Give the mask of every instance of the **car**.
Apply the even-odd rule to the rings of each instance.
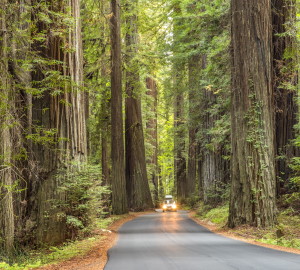
[[[177,211],[177,207],[176,203],[173,199],[171,195],[167,195],[164,200],[162,207],[162,210],[163,212],[168,211],[172,211],[176,212]],[[167,197],[168,196],[170,197]]]

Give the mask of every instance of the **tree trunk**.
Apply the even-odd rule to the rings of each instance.
[[[33,206],[31,219],[37,219],[37,242],[42,243],[55,244],[60,243],[66,239],[66,230],[65,215],[62,209],[52,204],[56,201],[64,202],[65,194],[59,188],[65,176],[63,171],[70,169],[75,164],[86,161],[87,149],[85,99],[85,94],[82,90],[83,82],[83,64],[81,34],[81,26],[79,16],[79,12],[80,5],[79,0],[69,0],[70,13],[68,15],[73,17],[75,22],[74,27],[70,27],[67,34],[64,38],[49,34],[45,44],[35,43],[35,48],[41,57],[45,57],[50,61],[60,61],[60,63],[48,65],[50,70],[71,79],[69,83],[65,81],[59,85],[50,83],[47,87],[51,90],[44,91],[42,97],[34,97],[32,102],[33,106],[32,111],[32,120],[34,124],[34,131],[37,135],[54,139],[48,144],[42,140],[41,143],[34,141],[32,148],[33,156],[37,174],[32,177],[31,181],[33,186],[38,185],[35,189],[37,190],[37,194],[32,194],[30,203],[35,204],[35,210]],[[37,69],[33,74],[33,79],[37,85],[43,85],[43,80],[48,78],[42,71]],[[51,9],[57,12],[64,12],[66,7],[53,2],[49,2]],[[43,23],[37,23],[41,32],[47,30],[50,26]],[[70,48],[73,50],[66,50]]]
[[[233,227],[243,224],[248,224],[256,226],[266,226],[273,225],[276,221],[275,186],[274,120],[272,78],[272,43],[271,20],[271,4],[269,0],[252,1],[232,0],[232,73],[232,110],[231,114],[232,120],[232,165],[231,172],[232,180],[229,216],[229,226]]]
[[[184,119],[183,121],[184,115],[184,100],[183,93],[177,92],[182,90],[176,89],[177,93],[175,97],[174,112],[174,128],[175,132],[174,137],[174,159],[175,179],[177,194],[177,200],[182,203],[186,198],[187,177],[186,176],[186,161],[184,153],[185,151],[185,132]],[[180,87],[181,84],[178,80],[178,76],[174,83],[175,87]]]
[[[177,195],[177,199],[180,203],[184,202],[186,198],[187,186],[186,165],[185,150],[185,144],[186,128],[184,124],[184,92],[185,84],[184,80],[185,72],[185,61],[182,59],[173,59],[173,81],[174,103],[174,166],[175,186]],[[181,7],[177,1],[174,5],[174,13],[173,11],[174,19],[173,30],[174,40],[174,48],[176,51],[176,47],[181,41],[181,26],[183,22],[181,18],[182,14]],[[178,52],[174,51],[174,55]]]
[[[159,207],[159,197],[158,168],[158,149],[157,128],[158,128],[157,123],[157,85],[155,80],[149,77],[146,80],[146,86],[148,90],[147,93],[151,98],[151,111],[154,116],[154,117],[147,121],[147,129],[150,136],[150,142],[153,148],[153,152],[150,163],[151,169],[151,179],[154,186],[154,197],[155,207]]]
[[[197,114],[198,116],[197,109],[197,92],[199,92],[198,82],[200,77],[201,65],[201,55],[195,55],[189,59],[189,65],[188,69],[189,73],[189,124],[188,128],[189,136],[188,162],[187,175],[187,197],[197,193],[195,192],[196,182],[196,173],[197,163],[196,159],[197,155],[197,145],[196,136],[198,123]]]
[[[120,24],[120,0],[111,0],[112,13],[111,22],[111,51],[112,55],[111,88],[111,119],[112,127],[111,131],[112,157],[112,210],[114,214],[123,214],[128,212],[127,203],[126,191],[125,168],[124,152],[123,131],[122,99],[122,80],[121,57],[121,47]]]
[[[202,131],[201,146],[201,181],[203,184],[202,188],[203,194],[203,200],[205,204],[216,205],[222,202],[221,196],[228,177],[227,171],[229,166],[228,167],[228,162],[222,157],[226,154],[223,143],[217,144],[213,142],[213,136],[209,133],[215,126],[216,121],[220,119],[221,115],[219,111],[218,113],[214,112],[212,114],[210,110],[217,104],[217,99],[215,94],[210,90],[203,89],[202,106],[201,105],[202,117],[202,124],[200,130]]]
[[[125,39],[126,43],[126,57],[125,59],[127,68],[126,71],[126,88],[125,113],[126,117],[125,122],[126,160],[126,180],[127,186],[128,204],[130,208],[136,211],[152,208],[153,206],[147,175],[146,166],[143,128],[142,121],[141,106],[140,89],[139,85],[140,81],[139,74],[139,64],[136,58],[138,51],[138,36],[137,27],[138,19],[136,13],[136,9],[138,4],[137,0],[133,1],[127,1],[126,5],[127,11],[126,21],[127,31]]]
[[[295,56],[296,46],[296,38],[287,33],[289,30],[287,26],[289,22],[293,21],[296,15],[296,9],[294,0],[289,1],[285,0],[272,0],[273,38],[273,55],[274,79],[275,103],[275,119],[276,135],[275,146],[277,159],[276,162],[277,189],[277,195],[281,195],[287,192],[287,190],[292,171],[289,166],[289,163],[293,157],[300,155],[299,148],[294,146],[292,140],[296,138],[294,127],[297,122],[298,105],[295,98],[297,94],[295,87],[298,83],[298,74],[296,66],[297,62],[292,58]]]
[[[12,168],[13,137],[12,128],[14,120],[11,111],[14,92],[14,86],[9,73],[9,68],[8,63],[9,59],[8,52],[11,45],[9,41],[9,38],[7,30],[8,23],[7,4],[7,0],[0,0],[1,7],[0,12],[0,60],[0,92],[1,96],[0,107],[0,180],[0,225],[1,223],[0,235],[4,241],[4,245],[3,247],[1,242],[0,247],[4,248],[4,252],[10,257],[12,256],[14,245],[14,237],[15,227],[13,203],[13,186],[14,182]]]

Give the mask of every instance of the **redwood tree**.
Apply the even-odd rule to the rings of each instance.
[[[112,173],[111,177],[112,185],[112,209],[114,214],[123,214],[128,212],[126,192],[125,167],[124,153],[123,130],[122,100],[122,80],[121,57],[121,45],[120,22],[120,0],[112,0],[111,3],[112,10],[111,25],[111,51],[112,55],[111,88],[111,142],[112,148],[111,152],[112,160]]]
[[[128,198],[128,204],[130,208],[139,211],[149,208],[152,208],[153,206],[147,175],[146,167],[145,152],[143,128],[142,121],[141,104],[140,89],[139,64],[137,60],[138,46],[138,32],[137,27],[138,21],[137,10],[138,0],[126,1],[126,9],[127,13],[126,20],[126,35],[125,39],[126,47],[126,55],[125,59],[126,63],[126,89],[125,112],[125,131],[126,153],[126,178]]]
[[[186,197],[186,190],[187,186],[185,149],[185,141],[186,127],[184,124],[184,107],[185,99],[184,101],[185,80],[185,68],[186,61],[182,56],[178,57],[179,56],[173,58],[173,75],[172,73],[173,79],[174,111],[174,170],[176,191],[177,195],[177,200],[182,203]],[[174,42],[173,55],[180,54],[180,48],[179,44],[182,42],[180,33],[183,25],[182,14],[180,3],[176,1],[173,7],[174,25],[173,23]]]
[[[230,208],[229,212],[229,226],[233,227],[242,224],[248,224],[256,226],[266,226],[273,225],[276,220],[275,189],[274,119],[273,104],[272,69],[272,56],[271,1],[267,0],[254,1],[232,0],[231,10],[232,14],[232,109],[231,113],[232,121],[232,142],[231,175],[232,179]]]
[[[13,198],[13,189],[14,179],[12,167],[13,141],[12,127],[14,121],[12,113],[14,92],[14,85],[9,72],[9,57],[8,53],[11,46],[11,39],[9,38],[8,31],[9,24],[8,17],[7,0],[1,0],[0,2],[1,6],[7,8],[1,8],[0,13],[0,26],[1,30],[0,43],[0,93],[1,97],[0,106],[0,194],[0,226],[1,224],[0,237],[4,240],[4,245],[0,244],[0,248],[3,248],[6,254],[10,256],[12,255],[14,240],[15,223],[14,219]]]
[[[74,24],[66,26],[66,35],[47,34],[46,41],[34,42],[34,48],[38,56],[47,60],[46,72],[38,66],[32,74],[35,87],[45,89],[41,96],[37,96],[32,99],[32,111],[33,135],[29,135],[33,140],[32,149],[30,149],[33,153],[31,162],[35,163],[36,173],[31,176],[31,191],[28,199],[31,204],[32,209],[30,220],[34,219],[35,211],[37,212],[37,242],[53,244],[64,242],[66,236],[66,222],[63,210],[53,205],[53,201],[64,201],[65,194],[59,190],[62,180],[66,177],[65,172],[73,168],[72,163],[80,163],[86,161],[87,151],[85,97],[83,90],[83,63],[80,16],[80,0],[71,0],[67,3],[71,10],[67,13],[65,4],[52,1],[48,2],[50,11],[61,12],[74,19]],[[51,24],[42,23],[33,13],[33,20],[36,20],[38,32],[33,34],[40,34],[54,27],[59,27],[59,17],[53,16]],[[43,137],[53,138],[49,144],[35,139],[40,133]],[[58,76],[52,82],[49,74]]]
[[[151,180],[154,186],[154,201],[156,206],[158,206],[159,202],[159,193],[158,188],[159,190],[158,175],[158,144],[157,131],[158,127],[157,118],[158,94],[157,83],[153,78],[149,77],[146,80],[146,86],[148,90],[147,93],[151,99],[150,103],[151,105],[151,111],[153,115],[153,118],[149,119],[146,124],[147,130],[149,134],[150,139],[149,139],[151,144],[153,148],[153,152],[151,158],[150,156],[151,176]]]
[[[296,86],[298,83],[298,74],[295,60],[293,58],[296,54],[297,47],[295,37],[290,34],[291,22],[295,21],[296,13],[296,1],[278,0],[272,0],[273,9],[272,10],[273,38],[273,68],[274,80],[273,80],[275,100],[275,135],[275,146],[277,158],[276,163],[277,189],[277,195],[281,195],[288,192],[289,179],[292,171],[288,164],[294,156],[299,156],[299,147],[293,146],[293,141],[296,137],[294,127],[297,122],[298,105],[296,99]]]

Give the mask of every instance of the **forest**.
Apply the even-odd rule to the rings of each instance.
[[[226,212],[226,228],[238,228],[245,225],[256,228],[276,228],[279,233],[283,231],[278,218],[283,212],[286,218],[295,218],[300,221],[300,123],[299,112],[300,0],[292,0],[42,0],[0,0],[0,261],[11,264],[32,250],[53,246],[89,236],[97,224],[113,216],[159,208],[165,195],[172,194],[182,209],[193,208],[200,212],[222,207]],[[298,222],[298,235],[294,235],[300,248],[300,230]]]

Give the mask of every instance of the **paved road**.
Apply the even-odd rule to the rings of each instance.
[[[119,231],[120,236],[118,242],[108,253],[109,260],[104,270],[176,270],[180,269],[185,270],[224,270],[235,269],[246,270],[250,269],[273,270],[300,270],[300,255],[291,254],[249,244],[217,235],[200,226],[188,217],[186,212],[181,211],[176,213],[155,213],[141,216],[123,225]]]

